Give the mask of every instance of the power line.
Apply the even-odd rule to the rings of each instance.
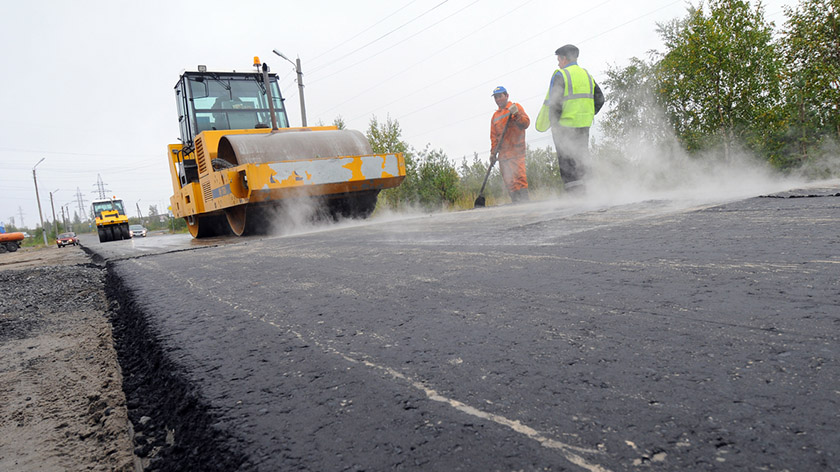
[[[349,102],[373,90],[380,88],[382,84],[387,82],[405,73],[420,64],[428,60],[478,32],[488,27],[492,24],[502,19],[534,0],[527,0],[516,7],[503,14],[469,33],[441,48],[417,62],[404,68],[395,74],[376,83],[372,86],[364,90],[344,101],[320,113],[325,114],[332,110]]]
[[[110,193],[110,190],[105,188],[105,183],[102,181],[101,174],[97,174],[97,181],[95,185],[97,189],[96,193],[98,194],[99,199],[106,199],[106,193]]]
[[[359,31],[357,34],[341,42],[342,43],[348,43],[381,23],[387,19],[398,13],[412,4],[417,0],[411,0],[406,4],[399,8],[395,11],[389,15],[381,19],[372,25]],[[333,52],[333,48],[318,55],[309,61],[315,61],[330,52]]]
[[[584,43],[601,36],[640,19],[653,14],[670,6],[680,2],[678,0],[643,14],[613,27],[602,31],[579,42]],[[454,98],[492,82],[487,81],[482,84],[477,85],[463,90],[436,102],[426,105],[422,107],[401,115],[396,119],[401,119],[405,117],[438,105],[441,103],[452,100]],[[529,67],[534,64],[544,60],[546,56],[543,56],[518,68],[508,72],[508,73],[504,75],[508,75],[519,70]],[[609,1],[608,0],[578,15],[579,16],[587,13]],[[352,121],[366,115],[361,115],[356,117],[351,118]],[[385,106],[395,103],[405,97],[391,102]],[[471,68],[487,60],[475,64],[468,68]],[[540,33],[527,39],[528,40],[543,33]],[[418,136],[429,132],[425,132],[415,135]],[[454,76],[459,72],[455,72]],[[536,95],[538,98],[540,95]],[[450,75],[447,79],[452,76]]]
[[[476,0],[469,4],[449,15],[437,21],[423,29],[413,34],[408,36],[384,49],[359,61],[354,62],[353,64],[341,70],[314,80],[310,83],[320,81],[344,72],[349,69],[360,65],[365,62],[393,48],[439,24],[454,16],[479,2],[481,0]]]
[[[11,191],[18,191],[22,192],[31,190],[27,187],[9,186],[4,184],[3,187],[4,192]]]
[[[81,218],[88,213],[84,210],[85,206],[85,199],[82,193],[79,188],[80,187],[77,187],[76,198],[76,202],[78,206],[79,210],[79,217]]]
[[[679,0],[677,0],[643,14],[613,27],[602,31],[579,42],[582,44],[620,28],[645,17],[649,16],[674,4],[679,3]],[[477,85],[463,90],[431,104],[426,105],[422,107],[401,115],[396,119],[400,119],[410,115],[438,105],[444,102],[449,101],[458,96],[459,96],[492,82],[487,81],[482,84]],[[432,130],[416,134],[413,136],[421,136],[440,129],[450,127],[455,124],[470,120],[481,115],[473,115],[473,116],[460,120],[454,122],[447,125],[436,128]],[[501,77],[531,66],[532,65],[545,59],[545,57],[537,59],[509,72]],[[543,138],[538,138],[531,140],[527,140],[528,143],[542,141],[546,141],[551,138],[550,135]],[[526,98],[525,100],[530,100],[542,96],[540,93],[534,96]],[[608,0],[592,8],[594,9],[598,7],[610,0]],[[365,115],[361,115],[350,119],[352,120],[360,118]],[[471,68],[485,61],[481,61],[468,68]],[[389,103],[387,106],[401,100],[399,99]],[[591,9],[582,13],[581,15],[585,14],[591,11]],[[527,39],[528,40],[543,33],[540,33]],[[489,148],[481,153],[489,153]],[[459,72],[455,72],[454,76]],[[562,25],[562,23],[556,26]],[[406,139],[412,139],[410,137]]]
[[[284,84],[291,74],[296,72],[295,69],[291,69],[283,78],[278,81],[278,83],[283,84]],[[289,81],[289,88],[294,82],[295,84],[296,80],[294,77],[290,83]],[[285,85],[280,87],[281,92],[286,89]]]
[[[354,50],[349,53],[343,55],[341,59],[345,59],[351,55],[383,39],[393,33],[424,16],[444,4],[448,2],[448,0],[444,0],[441,2],[405,23],[377,38]],[[338,61],[333,61],[327,65],[309,72],[310,74],[329,66],[335,65]]]
[[[442,52],[452,47],[456,44],[464,40],[487,27],[528,4],[534,0],[527,0],[511,10],[456,40],[444,47],[427,56],[423,59],[413,64],[402,69],[398,72],[389,77],[378,82],[372,86],[320,113],[325,114],[332,110],[358,98],[368,92],[377,89],[383,84],[405,73],[414,67],[424,62]],[[478,2],[473,2],[450,16],[450,17],[468,7]],[[422,32],[439,23],[439,22],[421,31]],[[449,18],[448,16],[441,21]]]
[[[639,16],[611,28],[603,31],[595,35],[580,41],[581,44],[585,43],[590,40],[594,39],[638,20],[651,15],[659,11],[667,8],[677,3],[682,3],[678,0],[665,5],[661,7]]]
[[[486,110],[462,119],[454,121],[425,132],[415,134],[405,138],[408,140],[414,139],[417,137],[432,133],[438,130],[449,128],[464,122],[474,120],[483,116],[489,116]],[[536,95],[524,98],[521,102],[532,100],[541,96],[541,94]],[[489,155],[490,149],[488,148],[479,153]],[[543,138],[537,138],[533,141],[543,140]],[[529,144],[532,140],[526,140]]]
[[[78,153],[62,151],[46,151],[26,149],[12,148],[0,147],[0,151],[16,152],[37,153],[59,155],[84,156],[103,157],[108,157],[112,158],[117,157],[146,158],[150,157],[149,155],[127,154],[116,154],[110,153],[106,154],[92,153]]]
[[[391,105],[404,99],[423,92],[434,87],[439,83],[444,82],[457,75],[465,71],[470,70],[481,64],[497,57],[500,52],[495,52],[493,55],[471,64],[435,82],[428,84],[424,87],[413,91],[374,110],[364,113],[350,119],[353,120],[357,119]],[[501,52],[510,50],[532,39],[567,23],[594,10],[611,1],[612,0],[606,0],[577,15],[567,19],[560,23],[524,39],[517,43],[510,46]],[[519,70],[523,68],[545,59],[545,55],[540,58],[515,70]],[[477,85],[452,96],[457,96],[462,94],[477,87]],[[421,109],[413,111],[402,116],[407,116],[423,109],[429,108],[426,106]],[[444,100],[434,103],[437,104],[441,103]]]
[[[295,88],[291,94],[291,95],[283,97],[284,101],[286,100],[290,100],[296,97],[298,93],[298,90],[296,89]]]
[[[165,162],[161,161],[157,161],[142,165],[129,167],[125,166],[107,167],[96,166],[99,171],[113,173],[136,172],[148,172],[156,168],[165,169]],[[48,172],[59,172],[64,175],[70,174],[73,175],[83,175],[90,174],[92,170],[81,170],[76,167],[70,167],[66,168],[58,166],[51,166],[45,169]],[[9,170],[25,170],[25,167],[18,167],[10,166]]]

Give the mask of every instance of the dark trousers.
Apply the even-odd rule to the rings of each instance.
[[[585,173],[585,163],[588,157],[589,137],[589,127],[577,128],[554,126],[552,129],[552,134],[558,159],[560,173],[565,184],[582,179]]]

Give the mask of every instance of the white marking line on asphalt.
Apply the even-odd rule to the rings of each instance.
[[[590,463],[576,453],[601,454],[598,450],[577,447],[543,436],[536,430],[518,421],[512,420],[496,414],[486,412],[453,399],[438,394],[435,390],[427,388],[424,384],[409,377],[389,367],[380,365],[364,360],[359,360],[342,353],[329,346],[325,346],[313,340],[314,344],[343,358],[349,362],[360,364],[383,371],[395,378],[405,381],[415,388],[424,392],[429,399],[447,404],[456,409],[466,414],[494,422],[500,425],[505,426],[538,442],[544,447],[559,450],[569,462],[592,472],[611,472],[600,465]],[[306,339],[299,333],[291,330],[302,342],[307,343]]]
[[[293,330],[288,330],[305,344],[310,342],[323,349],[333,353],[352,363],[361,364],[368,367],[384,371],[394,378],[402,380],[424,393],[431,400],[447,404],[463,413],[497,423],[540,443],[542,446],[560,451],[566,460],[573,464],[592,472],[611,472],[610,470],[599,465],[590,463],[574,452],[590,454],[601,454],[601,451],[573,446],[541,435],[538,431],[518,421],[511,420],[502,416],[486,412],[453,399],[448,398],[439,394],[434,390],[428,388],[423,384],[389,367],[383,366],[367,361],[361,361],[340,352],[313,339],[308,342],[303,335]],[[243,311],[251,318],[265,323],[279,329],[289,329],[263,316],[258,316],[249,310],[233,304],[230,301],[214,295],[219,301],[230,306],[235,310]],[[194,285],[190,279],[186,279],[187,284]]]

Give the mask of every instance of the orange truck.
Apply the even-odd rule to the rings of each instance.
[[[15,232],[11,233],[0,233],[0,253],[11,252],[17,251],[20,247],[20,242],[25,239],[25,235],[21,232]]]

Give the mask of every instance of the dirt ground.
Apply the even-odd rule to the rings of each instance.
[[[107,314],[110,307],[104,291],[105,268],[92,263],[91,258],[79,247],[58,248],[52,246],[45,249],[24,248],[12,253],[0,254],[0,409],[0,471],[62,471],[69,470],[133,471],[143,469],[133,452],[132,439],[133,433],[128,417],[120,370]]]

